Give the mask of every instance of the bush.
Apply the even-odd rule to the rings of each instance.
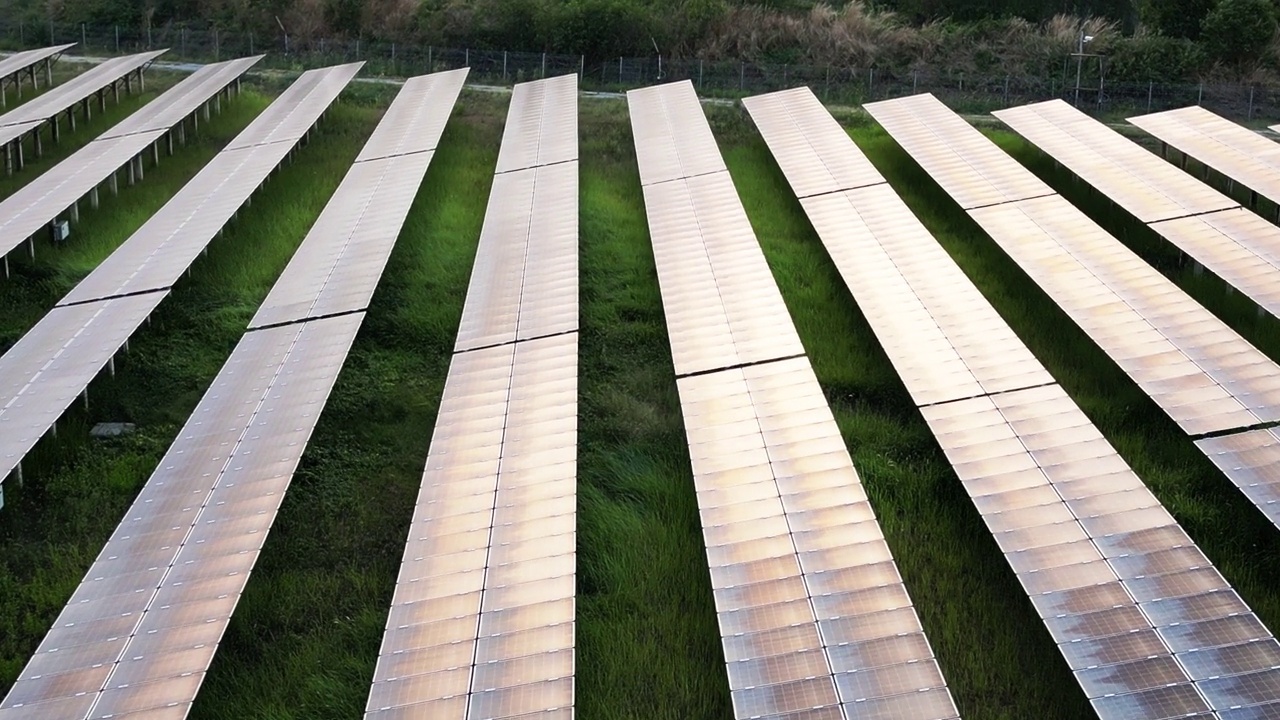
[[[1223,0],[1204,18],[1201,33],[1206,49],[1213,59],[1232,64],[1237,64],[1260,59],[1275,36],[1276,30],[1275,10],[1270,0]]]
[[[1203,21],[1215,5],[1214,0],[1146,0],[1141,13],[1143,20],[1164,35],[1177,38],[1186,38],[1194,40],[1199,38]]]
[[[1109,59],[1109,74],[1113,81],[1146,82],[1176,82],[1192,79],[1205,63],[1206,57],[1201,45],[1189,40],[1141,32],[1131,37],[1122,39],[1115,44]]]

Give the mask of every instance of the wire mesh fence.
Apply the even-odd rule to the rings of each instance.
[[[1074,74],[1048,77],[1009,75],[975,76],[936,70],[894,71],[879,68],[746,63],[657,57],[592,59],[577,55],[449,48],[358,39],[296,38],[284,34],[227,33],[216,28],[179,25],[139,28],[52,23],[41,25],[0,20],[0,47],[15,49],[75,41],[72,55],[107,56],[167,47],[166,62],[201,63],[248,55],[265,54],[261,67],[295,71],[342,62],[365,61],[365,75],[401,77],[466,66],[472,67],[472,82],[503,85],[568,73],[579,73],[585,90],[618,91],[676,80],[690,80],[704,96],[732,98],[807,85],[827,104],[854,105],[929,91],[957,110],[981,112],[1060,97],[1093,114],[1113,116],[1138,114],[1197,104],[1238,121],[1280,120],[1280,87],[1218,83],[1109,82],[1096,74],[1077,90]]]

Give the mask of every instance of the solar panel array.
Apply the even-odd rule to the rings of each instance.
[[[1188,175],[1114,131],[1060,100],[1056,100],[993,113],[1007,124],[1173,244],[1274,315],[1280,316],[1280,237],[1280,229],[1242,208],[1238,203]]]
[[[119,170],[219,93],[227,89],[262,57],[258,56],[204,66],[146,106],[16,192],[0,201],[0,255],[6,255],[36,233],[49,226],[63,212],[110,178]]]
[[[0,708],[2,720],[29,718],[186,717],[267,536],[294,471],[364,317],[367,305],[346,306],[344,313],[247,332],[118,527]],[[434,120],[436,140],[456,98],[461,77],[442,86],[410,81],[400,93],[406,102],[433,106],[422,118],[395,113],[384,121],[416,123],[414,129],[429,135]],[[380,199],[356,220],[395,238],[402,223],[383,221],[383,213],[403,220],[414,195],[384,186]],[[353,232],[348,224],[316,226],[297,251],[303,257],[329,246],[331,235]],[[339,262],[332,274],[366,276],[360,262]],[[425,174],[425,165],[399,177],[396,182],[416,188]],[[345,207],[348,195],[364,196],[346,184],[330,203]],[[371,253],[390,254],[391,241],[370,238]],[[311,295],[311,288],[298,288],[299,299]]]
[[[0,425],[23,426],[23,433],[0,433],[0,479],[8,476],[54,422],[87,387],[103,366],[101,362],[74,362],[53,373],[48,366],[51,356],[42,349],[78,345],[77,355],[87,360],[110,359],[150,313],[113,316],[109,329],[93,332],[94,346],[86,346],[88,325],[100,316],[86,316],[68,309],[80,305],[110,306],[102,301],[133,296],[140,304],[147,295],[153,309],[228,220],[294,146],[302,134],[254,149],[222,151],[160,210],[59,303],[57,308],[40,324],[41,334],[27,334],[0,359],[0,387],[9,388],[0,401]],[[314,85],[304,84],[302,94],[291,86],[273,104],[293,105],[315,97]],[[313,123],[341,89],[331,84],[321,92],[324,104],[311,100],[307,113]],[[359,64],[309,71],[303,77],[325,74],[349,81],[359,68]]]
[[[1099,716],[1107,720],[1193,716],[1243,705],[1253,706],[1280,698],[1280,646],[1093,425],[1034,358],[883,179],[878,184],[801,200],[808,216],[1010,564]],[[782,162],[799,137],[808,137],[832,163],[851,165],[866,159],[806,88],[750,98],[744,101],[794,189],[808,188],[825,175],[812,164]],[[984,387],[988,364],[967,354],[989,342],[999,345],[1012,366],[1029,370]],[[930,358],[949,370],[925,377],[919,368]]]
[[[1280,420],[1280,368],[1064,199],[1054,195],[971,209],[967,211],[1043,290],[1189,434],[1207,434]],[[985,160],[1001,177],[1039,183],[1034,176],[929,94],[867,105],[868,109],[921,165],[944,186],[969,172],[932,164],[929,158],[983,141],[996,153]],[[921,125],[932,129],[928,138],[918,134]]]
[[[628,93],[640,169],[664,168],[646,179],[645,200],[671,342],[735,717],[945,719],[959,716],[824,395],[803,350],[727,171],[701,172],[724,164],[691,85],[683,82]],[[836,172],[813,178],[811,186],[849,175],[850,162]]]
[[[25,74],[31,78],[33,90],[38,87],[37,67],[43,65],[50,85],[52,85],[52,63],[64,52],[74,46],[75,43],[34,49],[15,53],[0,59],[0,107],[7,105],[7,85],[12,83],[20,99],[22,92],[22,78]]]
[[[87,110],[89,100],[104,93],[107,89],[116,87],[118,83],[137,72],[140,78],[143,69],[167,50],[159,50],[109,59],[53,89],[5,114],[0,116],[0,145],[8,146],[22,139],[27,133],[35,131],[46,123],[53,122],[63,113],[67,113],[74,127],[74,111],[77,105],[84,104]]]
[[[364,717],[379,720],[398,718],[573,718],[574,705],[576,559],[578,154],[576,75],[516,85],[459,334],[445,388]]]
[[[1179,109],[1130,118],[1129,122],[1139,127],[1188,157],[1192,157],[1226,177],[1236,181],[1274,202],[1280,202],[1280,146],[1250,130],[1227,120],[1199,106],[1193,106]]]

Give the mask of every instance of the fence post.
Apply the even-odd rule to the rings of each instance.
[[[619,61],[619,85],[624,85],[624,74],[623,70],[624,64],[624,58],[620,56]]]
[[[428,52],[428,72],[434,72],[433,57],[433,47],[429,45]]]
[[[117,24],[114,28],[115,38],[115,50],[118,55],[120,51],[119,28]]]
[[[704,60],[700,58],[699,62],[699,66],[698,87],[701,90],[703,86],[704,74]]]
[[[464,67],[470,67],[469,52],[469,48],[464,49]]]
[[[220,60],[220,39],[217,27],[214,27],[213,30],[214,49],[215,55],[215,61]]]
[[[1203,100],[1203,81],[1201,81],[1199,85],[1197,105],[1201,105]]]
[[[740,91],[745,91],[745,63],[742,63],[740,70]]]
[[[582,82],[585,78],[585,55],[580,55],[580,66],[579,81]]]
[[[912,74],[912,78],[913,84],[912,95],[917,94],[918,90],[918,71],[913,70]]]
[[[546,79],[546,67],[547,53],[543,52],[542,56],[541,71],[541,77]]]
[[[81,49],[83,52],[87,52],[87,48],[86,33],[85,23],[81,22],[81,33],[82,37],[81,44]]]
[[[824,88],[824,99],[829,101],[830,93],[830,81],[831,67],[829,64],[826,69]]]
[[[505,82],[508,77],[508,51],[504,50],[503,57],[503,81]]]
[[[152,47],[152,29],[149,23],[147,29],[147,48],[149,51]]]
[[[396,44],[393,42],[391,45],[391,55],[392,75],[397,74],[396,57]]]
[[[1153,81],[1149,81],[1148,97],[1147,102],[1147,113],[1150,113],[1152,110],[1153,96],[1153,89],[1154,85]]]
[[[186,53],[186,28],[184,25],[180,30],[180,46],[181,48],[180,52],[181,56],[185,59],[187,54]]]
[[[869,68],[869,76],[867,88],[867,99],[871,100],[873,96],[874,80],[874,68]]]
[[[250,55],[254,55],[254,37],[251,31],[249,34],[249,49]]]
[[[1010,80],[1007,74],[1004,81],[1004,94],[1003,101],[1004,105],[1008,106],[1009,102],[1009,84]]]
[[[784,63],[784,68],[783,87],[786,88],[788,83],[789,73],[789,65]]]
[[[1250,89],[1249,99],[1248,114],[1248,120],[1252,121],[1252,117],[1254,105],[1254,96],[1255,88],[1251,84]]]

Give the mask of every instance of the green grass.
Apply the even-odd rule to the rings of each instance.
[[[467,287],[502,130],[506,96],[467,92],[449,125],[398,244],[191,715],[193,719],[356,718],[364,707]],[[617,101],[583,99],[581,107],[581,286],[577,701],[581,718],[711,720],[732,716],[660,297],[625,106]],[[965,718],[1066,720],[1090,715],[1089,707],[757,135],[738,108],[709,110],[730,170]],[[332,193],[387,102],[387,89],[362,87],[347,94],[291,165],[272,178],[134,339],[116,377],[94,382],[89,410],[74,410],[29,461],[27,487],[12,489],[0,526],[0,693],[8,687],[241,335],[245,325]],[[1186,439],[883,132],[848,114],[853,136],[960,265],[1267,622],[1280,620],[1275,532]],[[194,142],[84,218],[65,247],[41,243],[35,260],[18,262],[15,279],[1,286],[0,349],[21,336],[62,294],[132,232],[268,101],[252,91],[233,103]],[[992,132],[996,139],[1275,356],[1278,334],[1212,277],[1196,275],[1156,240],[1077,186],[1010,133]],[[137,422],[139,433],[118,441],[88,442],[84,430],[99,419]]]

